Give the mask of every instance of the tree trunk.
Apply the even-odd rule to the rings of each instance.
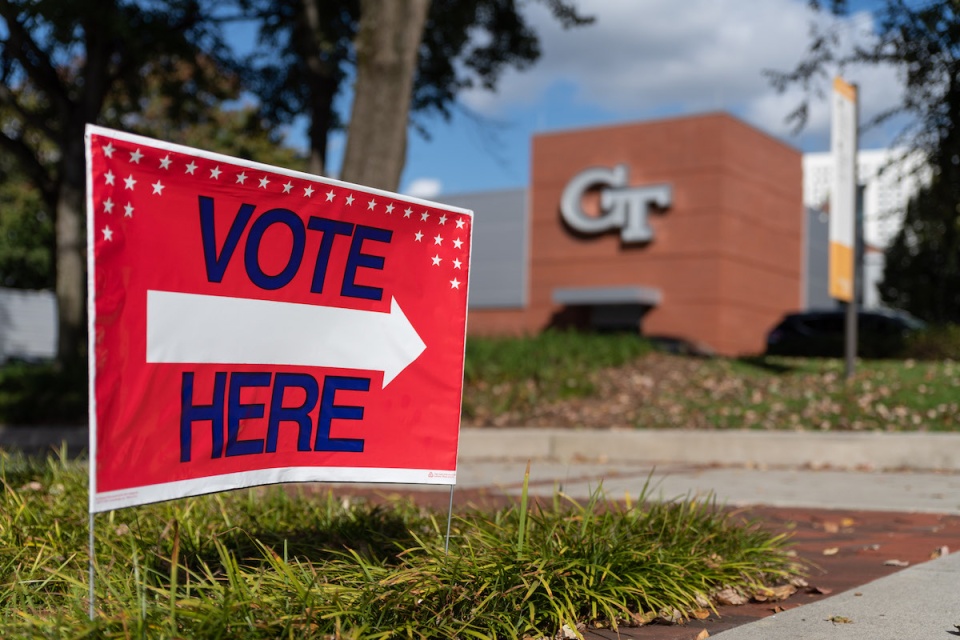
[[[430,0],[361,0],[359,29],[356,40],[357,74],[346,149],[341,176],[343,180],[392,191],[397,190],[405,159],[408,118],[417,59]]]
[[[85,197],[85,156],[82,124],[80,127],[66,126],[66,135],[61,148],[63,155],[60,162],[60,186],[56,204],[56,288],[59,318],[58,360],[67,367],[81,363],[86,353],[86,294],[86,255]]]

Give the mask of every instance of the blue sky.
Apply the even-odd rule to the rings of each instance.
[[[535,133],[721,110],[725,110],[804,151],[828,150],[829,109],[826,99],[814,102],[809,127],[799,136],[792,135],[784,118],[800,101],[799,89],[779,95],[762,75],[764,69],[788,70],[802,57],[808,44],[811,21],[817,18],[802,0],[580,0],[581,11],[597,16],[593,26],[563,32],[538,3],[527,3],[527,10],[542,39],[543,57],[529,71],[506,73],[495,93],[478,90],[460,95],[465,110],[448,122],[439,119],[429,122],[430,141],[411,131],[408,156],[400,190],[423,197],[525,186],[529,179],[530,141]],[[898,102],[903,90],[893,69],[860,68],[844,70],[845,78],[860,85],[862,120]],[[852,4],[861,10],[839,24],[845,46],[870,40],[874,21],[867,9],[875,3],[863,1]],[[863,132],[861,149],[889,145],[894,129]],[[331,144],[330,170],[338,171],[344,136],[336,135]],[[294,145],[304,139],[295,127],[289,138]]]

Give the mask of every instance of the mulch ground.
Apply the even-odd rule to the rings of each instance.
[[[790,533],[793,547],[799,556],[810,564],[809,585],[782,602],[751,603],[739,606],[719,606],[716,614],[702,620],[693,620],[681,625],[653,624],[641,627],[622,627],[617,631],[606,629],[586,629],[583,633],[587,639],[660,640],[697,640],[705,629],[710,635],[842,592],[850,590],[909,566],[928,561],[940,553],[960,550],[960,516],[932,514],[755,506],[735,510],[736,515],[758,523],[770,531]],[[455,509],[478,508],[496,508],[510,503],[511,499],[496,489],[458,490],[455,494]],[[404,494],[422,505],[446,511],[449,495],[446,491],[414,491]],[[339,487],[336,493],[363,496],[374,500],[387,499],[398,494],[372,489]]]

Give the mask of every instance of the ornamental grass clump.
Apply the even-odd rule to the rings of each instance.
[[[343,498],[302,487],[272,487],[215,495],[101,514],[96,517],[96,617],[88,621],[86,466],[62,457],[39,461],[0,456],[0,638],[21,638],[545,638],[586,625],[639,625],[661,618],[682,619],[712,606],[712,596],[729,588],[748,595],[788,580],[800,572],[782,537],[741,522],[705,501],[612,503],[598,492],[583,503],[559,493],[545,502],[533,501],[524,490],[518,504],[495,511],[470,510],[455,515],[449,553],[444,553],[445,514],[425,510],[406,500],[383,503]]]

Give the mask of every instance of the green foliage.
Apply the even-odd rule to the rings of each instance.
[[[38,191],[21,176],[0,173],[0,271],[0,286],[25,289],[53,289],[55,282],[55,277],[52,257],[53,239],[53,222],[49,212]]]
[[[260,48],[246,61],[250,72],[246,80],[260,97],[268,117],[279,122],[306,115],[310,118],[309,134],[318,172],[325,162],[329,134],[344,125],[336,104],[347,91],[347,81],[356,75],[356,54],[354,43],[360,17],[360,3],[355,0],[324,2],[320,0],[237,0],[243,14],[260,24]],[[510,68],[523,69],[533,64],[540,56],[540,40],[517,0],[433,0],[430,5],[419,53],[410,107],[411,119],[424,136],[428,132],[416,122],[421,114],[438,114],[449,118],[459,92],[472,86],[493,90],[504,71]],[[593,19],[579,14],[571,0],[538,0],[565,29],[592,23]]]
[[[960,362],[960,325],[946,325],[934,326],[913,334],[909,336],[903,350],[904,357],[922,360],[950,360]]]
[[[636,334],[604,334],[549,330],[537,335],[526,337],[471,337],[467,339],[465,365],[465,382],[473,390],[464,400],[464,415],[473,416],[480,410],[496,413],[564,398],[590,395],[595,389],[591,374],[601,368],[618,366],[651,351],[651,345]]]
[[[0,424],[19,425],[55,424],[60,425],[83,424],[87,418],[87,377],[85,369],[66,369],[55,363],[38,364],[19,362],[10,362],[0,366]]]
[[[884,278],[879,288],[882,299],[890,306],[904,310],[930,323],[960,323],[960,182],[960,169],[949,168],[937,175],[931,185],[922,189],[909,203],[903,225],[885,253]]]
[[[86,480],[84,464],[50,458],[45,463],[6,456],[0,458],[0,633],[4,638],[119,637],[240,638],[507,638],[553,636],[564,624],[648,622],[662,613],[686,615],[710,605],[710,596],[727,585],[749,595],[801,571],[788,554],[785,539],[719,511],[710,503],[688,501],[624,506],[605,502],[598,494],[582,505],[558,493],[551,503],[456,515],[450,555],[443,553],[443,516],[402,501],[378,505],[276,487],[234,492],[101,514],[96,519],[96,620],[87,621]]]

